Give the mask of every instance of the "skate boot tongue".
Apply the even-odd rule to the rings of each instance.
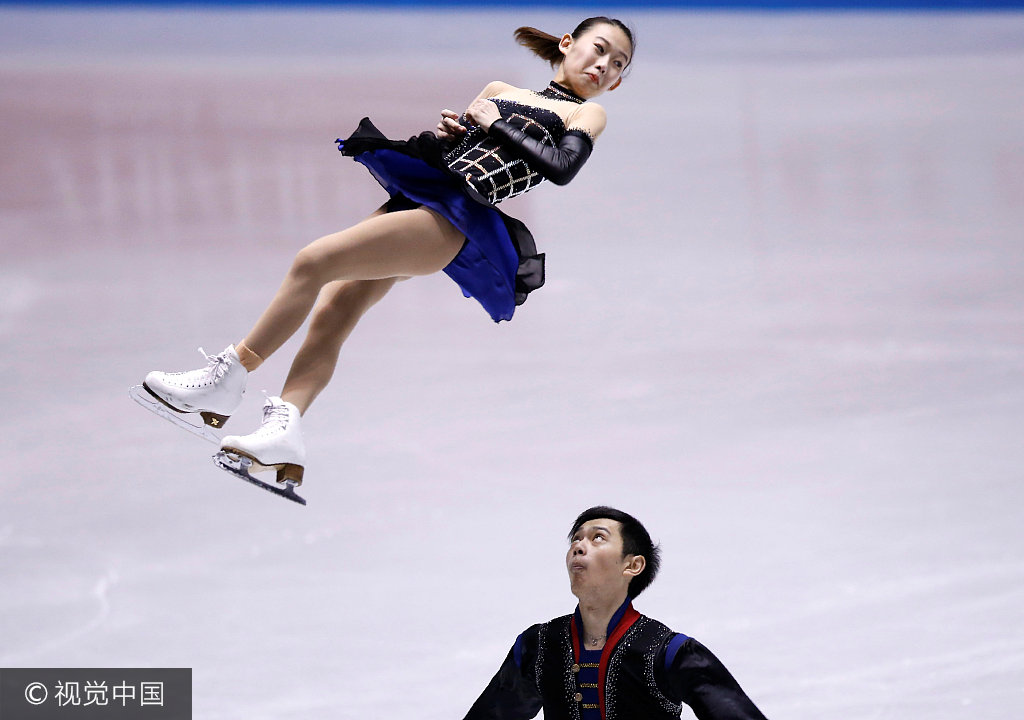
[[[263,409],[263,425],[273,424],[276,430],[286,427],[289,421],[290,413],[288,405],[280,397],[267,397]]]
[[[208,355],[201,346],[197,350],[207,359],[208,364],[205,370],[206,374],[206,378],[208,382],[216,383],[225,375],[230,368],[231,364],[227,350],[217,355]]]

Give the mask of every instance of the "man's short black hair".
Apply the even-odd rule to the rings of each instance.
[[[606,506],[595,506],[584,511],[578,516],[569,534],[570,541],[583,524],[596,519],[609,519],[621,523],[624,555],[639,555],[645,558],[645,569],[630,581],[628,592],[629,598],[635,598],[652,583],[660,567],[660,548],[654,544],[647,530],[637,519],[625,512]]]

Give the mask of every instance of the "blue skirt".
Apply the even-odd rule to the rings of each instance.
[[[392,198],[385,206],[389,212],[424,206],[438,212],[465,236],[466,240],[458,255],[443,271],[461,287],[464,296],[475,298],[496,322],[512,319],[516,306],[524,303],[528,294],[544,284],[544,255],[538,253],[532,236],[524,224],[498,210],[468,185],[463,178],[449,169],[443,160],[443,146],[433,133],[423,133],[406,141],[388,140],[367,118],[363,118],[355,132],[344,140],[338,139],[339,150],[365,166]]]

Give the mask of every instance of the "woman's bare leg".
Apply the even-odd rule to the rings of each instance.
[[[410,210],[374,215],[349,229],[320,238],[299,252],[278,292],[253,328],[240,344],[253,365],[267,358],[298,330],[313,307],[322,288],[332,281],[380,280],[430,274],[442,269],[454,259],[463,245],[464,237],[449,222],[434,211],[422,207]]]
[[[304,414],[318,394],[326,387],[334,373],[341,347],[365,312],[383,297],[396,282],[396,277],[378,280],[334,281],[324,287],[314,308],[306,338],[294,360],[280,397],[293,404]]]

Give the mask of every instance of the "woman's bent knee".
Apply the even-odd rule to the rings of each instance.
[[[316,247],[316,243],[312,243],[301,250],[294,257],[290,271],[292,279],[305,285],[319,287],[326,283],[327,279],[323,277],[321,269],[323,258],[322,252]]]

